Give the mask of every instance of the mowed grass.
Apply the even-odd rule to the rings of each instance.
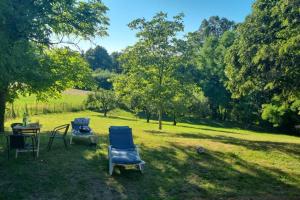
[[[40,157],[34,161],[30,153],[20,155],[18,159],[11,158],[8,162],[4,149],[4,139],[0,145],[0,199],[239,199],[243,200],[258,199],[300,199],[300,138],[291,136],[267,133],[262,133],[225,127],[179,123],[176,127],[165,121],[162,132],[157,130],[157,122],[146,123],[144,119],[138,119],[129,113],[116,111],[106,118],[97,112],[85,111],[81,112],[42,115],[32,117],[32,121],[39,120],[43,125],[42,132]],[[107,144],[108,146],[108,127],[112,125],[127,125],[133,128],[134,142],[140,146],[142,159],[146,162],[144,175],[134,169],[117,168],[113,176],[108,176]],[[47,132],[57,125],[68,123],[76,117],[91,117],[91,126],[100,138],[99,146],[97,148],[88,146],[83,142],[79,142],[65,150],[62,141],[55,141],[51,151],[47,153],[46,146],[48,139]],[[206,149],[205,153],[199,154],[195,150],[200,146]],[[8,128],[10,123],[21,120],[16,120],[5,123]]]

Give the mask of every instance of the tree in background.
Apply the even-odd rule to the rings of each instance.
[[[110,56],[111,56],[112,62],[112,71],[114,71],[116,73],[121,73],[122,71],[122,66],[119,60],[119,56],[120,57],[122,53],[120,52],[112,52]]]
[[[226,18],[221,18],[218,16],[211,16],[208,20],[206,19],[203,20],[198,30],[194,32],[188,33],[189,43],[190,47],[189,45],[190,51],[191,51],[196,48],[196,49],[201,47],[204,43],[207,38],[213,36],[211,37],[220,38],[223,34],[223,33],[227,31],[231,31],[235,29],[236,25],[234,21],[231,21]]]
[[[137,36],[139,40],[135,45],[126,49],[120,57],[123,67],[124,75],[119,77],[115,82],[120,82],[123,84],[115,83],[124,86],[123,88],[118,87],[116,90],[134,91],[139,86],[138,93],[141,95],[145,95],[152,103],[155,107],[158,113],[159,129],[162,129],[162,116],[168,102],[176,93],[176,91],[181,91],[178,89],[184,87],[176,77],[177,69],[182,61],[182,49],[179,41],[176,37],[178,32],[183,31],[183,15],[181,14],[173,17],[173,21],[167,20],[167,14],[160,12],[149,21],[142,19],[135,20],[128,25],[132,29],[138,30]]]
[[[112,89],[112,81],[114,77],[115,75],[116,77],[116,73],[112,72],[108,70],[104,70],[98,69],[94,71],[92,75],[95,81],[98,86],[99,87],[108,90]]]
[[[85,1],[75,1],[57,0],[49,1],[43,0],[39,1],[35,0],[31,1],[1,0],[0,3],[0,93],[0,132],[4,132],[4,120],[6,104],[9,101],[13,101],[19,94],[26,93],[37,93],[39,96],[44,91],[56,95],[67,87],[82,81],[80,74],[74,76],[75,71],[70,70],[74,67],[85,66],[85,62],[79,59],[78,55],[74,52],[63,50],[56,51],[52,54],[48,53],[48,49],[54,45],[60,43],[75,43],[64,40],[70,36],[75,36],[81,39],[90,40],[96,36],[102,36],[107,35],[107,30],[108,20],[105,15],[107,7],[97,0]],[[64,83],[59,80],[63,77],[59,74],[65,70],[72,75],[64,77]],[[65,58],[66,53],[72,57],[67,59],[68,63],[66,63]],[[59,41],[53,41],[54,36],[60,37]],[[63,56],[60,60],[57,56]],[[62,65],[55,65],[60,62]]]
[[[88,62],[93,70],[99,69],[112,71],[113,63],[112,64],[112,59],[105,48],[100,46],[96,46],[95,48],[91,48],[85,53],[85,57]]]
[[[225,18],[220,18],[217,16],[213,16],[208,19],[203,20],[198,31],[188,35],[187,48],[189,62],[197,68],[197,73],[195,74],[196,80],[203,91],[205,96],[208,97],[213,119],[221,119],[225,120],[227,113],[230,108],[231,99],[231,95],[224,85],[226,79],[224,71],[225,68],[224,57],[227,48],[231,46],[234,40],[234,34],[233,30],[235,23]]]
[[[226,75],[228,78],[227,86],[232,93],[234,98],[257,95],[256,101],[260,104],[257,106],[262,106],[262,118],[268,120],[276,126],[281,125],[291,126],[300,121],[299,120],[300,81],[299,83],[300,71],[299,65],[300,61],[300,31],[299,10],[300,2],[297,0],[280,0],[276,1],[268,0],[257,0],[253,5],[253,12],[246,19],[237,29],[237,37],[234,43],[226,55]]]
[[[104,113],[104,117],[107,117],[107,113],[112,110],[116,107],[116,97],[113,91],[111,90],[107,90],[100,88],[93,93],[89,94],[86,102],[87,108],[94,110],[96,110]]]
[[[79,52],[70,50],[69,48],[55,48],[45,51],[45,57],[40,60],[40,66],[42,66],[42,70],[46,70],[46,71],[51,73],[51,77],[45,76],[43,80],[34,80],[31,85],[38,84],[43,84],[50,85],[55,80],[55,87],[47,87],[42,90],[37,89],[34,93],[40,98],[38,99],[46,100],[54,95],[60,95],[61,92],[68,88],[78,87],[79,88],[91,87],[96,86],[92,78],[92,71],[89,66],[85,59],[81,56]],[[40,73],[39,71],[35,73]]]
[[[136,74],[134,73],[125,72],[125,73],[119,75],[114,77],[113,82],[113,87],[117,96],[125,105],[136,113],[143,111],[145,113],[147,121],[148,122],[150,121],[150,117],[156,112],[157,112],[156,107],[154,104],[154,96],[155,94],[151,92],[151,88],[147,87],[147,82],[140,78],[136,78]]]

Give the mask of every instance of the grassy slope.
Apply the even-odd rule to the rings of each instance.
[[[87,92],[80,90],[73,89],[69,89],[63,93],[61,98],[54,99],[50,99],[49,103],[53,104],[64,103],[66,102],[70,104],[78,105],[82,104],[86,97]],[[26,103],[28,106],[32,105],[33,107],[36,103],[36,96],[34,95],[30,95],[32,96],[22,97],[21,97],[14,102],[15,106],[17,106],[24,107]],[[46,101],[45,104],[47,103]],[[43,103],[42,101],[41,103]]]
[[[75,111],[84,110],[84,101],[86,100],[88,91],[86,91],[74,89],[69,89],[64,92],[63,93],[60,98],[54,98],[50,99],[49,98],[47,102],[36,102],[36,96],[34,95],[23,97],[25,96],[20,96],[19,98],[15,100],[14,105],[14,109],[16,116],[22,116],[25,111],[25,107],[27,106],[28,111],[31,115],[36,114],[43,114],[68,111]],[[8,104],[7,109],[6,116],[7,118],[11,118],[12,114],[12,109],[11,104]]]
[[[45,133],[42,138],[42,149],[39,159],[34,162],[30,154],[22,154],[19,159],[7,161],[0,145],[0,199],[67,199],[71,198],[77,199],[178,199],[251,199],[300,199],[300,138],[290,136],[265,133],[259,133],[233,128],[224,128],[201,125],[185,124],[179,123],[177,127],[165,123],[162,131],[157,131],[157,123],[146,124],[143,120],[138,120],[126,112],[115,112],[110,118],[104,118],[98,113],[86,111],[84,112],[42,115],[34,117],[32,121],[38,119],[43,125],[43,132],[50,130],[57,125],[68,123],[75,117],[86,116],[91,118],[91,126],[101,138],[100,144],[101,148],[97,149],[80,144],[72,145],[69,150],[65,150],[61,141],[54,143],[53,150],[49,152],[45,150],[47,138]],[[146,163],[145,174],[141,175],[135,170],[116,169],[115,175],[109,178],[107,162],[107,140],[108,128],[112,125],[128,125],[132,127],[135,139],[135,143],[141,145],[141,154]],[[195,150],[200,145],[208,151],[204,154],[198,155]],[[9,126],[10,121],[5,125]]]

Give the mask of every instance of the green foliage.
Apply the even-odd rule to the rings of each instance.
[[[175,98],[184,90],[189,90],[187,86],[190,81],[187,76],[182,78],[182,74],[180,72],[180,68],[184,68],[187,66],[183,65],[183,49],[181,45],[183,42],[177,39],[177,33],[183,30],[183,15],[181,14],[174,17],[172,21],[167,19],[167,14],[160,12],[149,21],[142,19],[138,19],[131,22],[128,26],[132,29],[138,30],[137,34],[138,42],[133,46],[126,49],[123,53],[120,58],[124,71],[124,75],[118,76],[115,81],[115,90],[122,96],[130,95],[133,99],[137,97],[141,97],[138,101],[145,107],[153,107],[157,110],[159,118],[159,129],[162,129],[162,114],[167,109],[170,99]]]
[[[266,120],[273,124],[273,126],[277,127],[280,126],[284,126],[288,128],[294,128],[293,126],[298,123],[300,123],[299,113],[300,107],[300,101],[298,100],[293,101],[289,101],[294,103],[290,104],[281,99],[281,96],[274,96],[271,101],[271,103],[265,104],[262,105],[262,119]]]
[[[0,78],[0,132],[3,128],[6,102],[12,102],[19,94],[26,93],[36,93],[40,96],[45,96],[41,93],[46,92],[48,96],[54,95],[72,85],[80,83],[89,72],[85,70],[87,65],[84,61],[79,59],[79,55],[68,50],[55,50],[52,52],[47,50],[54,45],[65,42],[65,38],[74,36],[80,39],[90,40],[96,36],[102,36],[107,35],[108,18],[105,16],[107,8],[101,1],[95,0],[88,1],[60,0],[49,1],[43,0],[24,1],[10,0],[2,0],[0,8]],[[54,41],[55,36],[60,37],[60,41]],[[78,73],[74,70],[70,71],[70,67],[75,67]],[[67,59],[68,63],[62,59]],[[67,74],[71,71],[71,75]],[[69,44],[73,42],[66,42]]]
[[[231,21],[226,18],[221,18],[218,16],[211,16],[208,20],[206,19],[203,20],[198,30],[194,32],[188,33],[188,35],[189,41],[188,39],[189,47],[189,51],[192,51],[199,48],[203,45],[205,40],[209,37],[211,37],[220,38],[223,34],[223,33],[227,31],[231,31],[235,29],[236,25],[233,21]]]
[[[85,53],[85,57],[88,62],[93,70],[99,69],[106,70],[112,70],[112,59],[105,48],[100,46],[96,46],[95,48],[91,48]]]
[[[106,117],[108,112],[115,108],[117,102],[116,97],[113,91],[111,90],[106,90],[101,88],[99,89],[93,93],[89,94],[87,98],[86,103],[87,108],[91,109],[92,110],[96,110],[104,113],[104,117]]]
[[[112,89],[112,81],[114,77],[117,75],[113,72],[109,72],[111,71],[98,69],[93,72],[93,78],[94,78],[96,82],[98,87],[108,90]]]
[[[263,111],[262,117],[277,125],[282,121],[281,117],[291,112],[291,105],[300,99],[300,84],[298,80],[300,76],[300,70],[299,66],[300,60],[300,38],[299,34],[300,30],[300,24],[298,19],[300,2],[297,0],[281,0],[277,1],[265,0],[257,0],[253,6],[253,13],[247,17],[245,22],[240,25],[237,30],[238,37],[226,55],[226,74],[229,80],[226,85],[236,99],[242,96],[251,95],[255,93],[260,94],[258,98],[258,102],[264,102],[261,104],[269,104],[262,107]],[[280,102],[277,107],[272,102],[274,98],[279,98]]]
[[[111,56],[112,62],[112,71],[116,72],[117,73],[121,73],[122,71],[122,65],[119,60],[119,56],[120,57],[122,53],[120,52],[112,52],[110,56]]]
[[[93,87],[94,83],[92,77],[92,72],[90,69],[88,63],[84,59],[78,52],[65,48],[59,49],[53,49],[46,52],[47,58],[40,61],[43,68],[49,67],[49,71],[51,75],[51,77],[49,81],[51,84],[41,91],[38,90],[34,92],[40,97],[44,98],[50,96],[56,95],[60,95],[66,89],[75,87],[83,89],[87,87]],[[52,83],[55,81],[55,84]]]
[[[231,93],[225,88],[224,82],[226,79],[224,71],[225,68],[224,57],[227,48],[231,46],[235,37],[234,31],[230,31],[234,28],[234,22],[231,21],[225,18],[220,19],[217,15],[209,18],[209,20],[203,20],[198,31],[195,32],[188,35],[187,46],[188,44],[187,52],[190,61],[189,62],[196,67],[197,71],[194,75],[196,77],[195,80],[202,89],[209,102],[210,108],[212,111],[212,118],[219,119],[224,119],[227,117],[226,112],[230,109],[231,97],[230,99]]]

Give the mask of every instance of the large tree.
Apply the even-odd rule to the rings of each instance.
[[[276,1],[270,0],[258,0],[254,3],[252,13],[246,19],[237,29],[237,37],[234,43],[226,55],[226,74],[229,80],[226,84],[235,98],[239,98],[255,94],[259,102],[264,103],[262,108],[263,118],[268,120],[275,125],[279,125],[285,117],[286,122],[296,122],[299,115],[300,85],[299,79],[300,75],[300,69],[299,65],[300,61],[300,25],[299,14],[300,0],[280,0]]]
[[[64,67],[70,73],[76,64],[85,65],[82,61],[78,60],[78,56],[69,52],[56,52],[54,56],[48,53],[48,49],[59,43],[75,44],[68,39],[69,37],[90,40],[97,36],[103,36],[107,34],[108,19],[105,15],[107,7],[97,0],[84,1],[70,0],[30,0],[26,1],[12,0],[2,0],[0,3],[0,92],[0,131],[4,131],[4,119],[6,102],[11,101],[20,94],[25,92],[41,94],[44,91],[56,94],[76,82],[76,78],[80,78],[80,76],[68,76],[61,81],[62,76],[55,73],[62,72]],[[71,54],[70,59],[66,59],[65,54]],[[53,60],[59,61],[57,66]],[[63,59],[58,59],[55,55],[59,56]]]
[[[129,24],[129,27],[138,31],[137,33],[138,41],[135,45],[126,49],[121,56],[122,65],[125,75],[120,77],[116,82],[123,82],[123,84],[118,84],[125,86],[121,90],[130,92],[135,91],[146,96],[152,102],[151,105],[155,105],[158,113],[159,129],[162,129],[162,116],[170,99],[175,95],[179,88],[183,88],[185,87],[176,77],[177,70],[182,60],[182,52],[181,43],[177,38],[177,33],[183,30],[183,15],[178,15],[172,18],[174,19],[168,21],[167,14],[160,12],[149,21],[142,19],[135,20]]]

